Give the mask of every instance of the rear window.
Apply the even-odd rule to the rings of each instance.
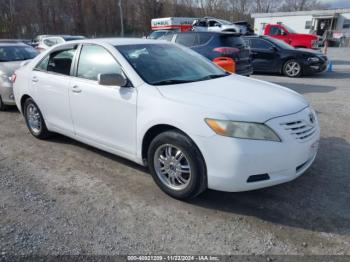
[[[213,34],[204,33],[200,33],[202,34],[198,34],[199,45],[203,45],[205,44],[211,39],[212,35]]]
[[[177,38],[176,39],[176,43],[189,47],[197,45],[196,40],[196,34],[190,33],[185,33],[181,34],[178,34]]]
[[[223,35],[220,40],[222,45],[222,46],[233,47],[239,47],[246,46],[246,44],[242,38],[238,36],[231,36]]]

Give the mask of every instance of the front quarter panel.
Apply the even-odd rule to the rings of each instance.
[[[162,95],[156,87],[145,84],[139,87],[138,100],[137,125],[137,158],[142,162],[142,142],[144,137],[148,130],[157,125],[170,125],[180,130],[192,138],[196,136],[203,137],[210,137],[216,134],[209,128],[205,122],[205,118],[223,118],[226,116],[221,116],[215,115],[207,110],[207,109],[182,103],[165,98]]]

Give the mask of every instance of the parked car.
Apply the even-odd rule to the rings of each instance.
[[[225,191],[245,191],[274,185],[293,180],[308,169],[316,157],[320,132],[315,112],[304,98],[292,90],[270,83],[227,73],[191,49],[163,41],[139,39],[100,39],[79,41],[61,44],[42,54],[17,71],[14,86],[16,102],[32,135],[40,139],[47,139],[51,132],[56,132],[149,167],[155,181],[164,192],[178,199],[186,199],[196,196],[207,188]]]
[[[223,65],[225,70],[246,76],[253,74],[253,68],[251,64],[250,50],[249,48],[239,34],[230,33],[208,32],[184,32],[182,33],[169,34],[159,39],[171,41],[188,47],[209,59],[210,60],[219,65]],[[233,60],[231,68],[226,64],[230,65],[230,60]]]
[[[8,42],[2,41],[0,44],[0,111],[4,111],[9,105],[15,105],[15,103],[12,86],[11,77],[15,70],[20,67],[22,62],[33,58],[37,55],[37,51],[33,48],[29,46],[22,43],[14,42]]]
[[[203,31],[222,32],[231,32],[240,33],[241,29],[240,26],[228,21],[211,17],[206,17],[199,19],[195,20],[192,26],[192,31]]]
[[[42,52],[53,46],[64,42],[78,40],[85,39],[85,37],[83,36],[61,35],[63,36],[44,36],[40,37],[40,39],[35,48],[39,51]]]
[[[39,35],[37,36],[32,40],[31,45],[32,47],[36,48],[42,40],[44,38],[50,37],[52,36],[56,36],[54,35]]]
[[[244,21],[236,21],[238,22],[234,22],[234,24],[239,26],[240,28],[240,33],[243,35],[254,35],[254,31],[251,27],[251,26],[248,22]]]
[[[253,60],[252,63],[253,64],[254,72],[261,72],[280,73],[290,77],[299,77],[299,76],[322,72],[326,69],[328,61],[327,56],[323,55],[320,51],[309,49],[297,49],[287,44],[283,41],[267,36],[248,36],[244,38],[248,45],[250,46]]]
[[[285,25],[275,24],[266,24],[264,30],[264,35],[265,35],[281,40],[294,47],[299,48],[304,48],[317,49],[319,44],[318,37],[317,35],[309,34],[300,34]]]

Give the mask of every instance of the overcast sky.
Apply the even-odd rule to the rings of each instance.
[[[331,8],[350,8],[350,0],[321,0],[319,1],[327,4],[330,5]]]

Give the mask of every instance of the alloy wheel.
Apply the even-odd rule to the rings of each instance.
[[[301,67],[300,64],[294,61],[293,61],[286,63],[285,72],[286,72],[288,76],[294,77],[299,75],[301,71]]]
[[[166,186],[171,189],[176,190],[182,190],[188,186],[190,182],[191,178],[191,167],[188,158],[184,152],[177,147],[170,144],[166,144],[159,147],[156,151],[154,155],[154,167],[157,175],[161,182]]]
[[[26,109],[26,114],[29,128],[30,128],[33,133],[37,135],[40,134],[42,127],[42,121],[40,113],[37,107],[32,103],[28,105]]]

